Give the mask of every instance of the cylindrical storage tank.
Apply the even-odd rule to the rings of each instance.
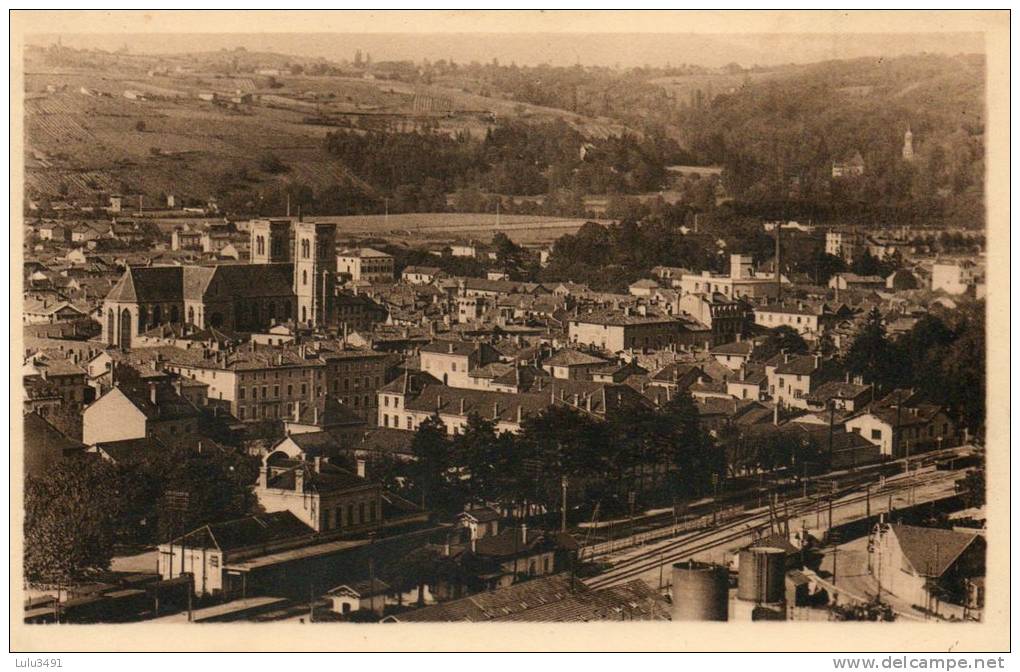
[[[672,621],[728,621],[728,600],[729,582],[727,569],[721,566],[692,560],[673,564],[672,574]]]
[[[771,603],[782,602],[785,597],[785,550],[773,547],[750,547],[740,552],[737,595],[739,599],[761,603]]]

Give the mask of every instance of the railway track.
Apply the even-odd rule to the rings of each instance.
[[[655,569],[661,564],[685,559],[692,555],[736,540],[749,535],[759,525],[767,522],[769,514],[767,510],[751,514],[747,517],[694,533],[623,560],[606,572],[584,582],[591,588],[601,588],[619,584]],[[922,484],[927,485],[960,477],[954,471],[903,478],[878,490],[870,496],[888,495]],[[801,515],[816,513],[828,507],[828,502],[813,500],[788,503],[787,515],[792,518]],[[869,495],[865,493],[845,498],[833,504],[834,510],[865,501]]]

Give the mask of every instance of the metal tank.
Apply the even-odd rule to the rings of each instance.
[[[674,564],[672,571],[672,621],[728,621],[728,600],[729,582],[727,568],[718,565],[690,560]]]
[[[778,547],[749,547],[740,552],[737,594],[739,599],[757,603],[779,603],[785,600],[785,551]]]

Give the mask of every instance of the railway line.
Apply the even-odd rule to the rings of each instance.
[[[601,588],[620,584],[656,569],[661,565],[685,559],[691,556],[752,535],[755,529],[769,521],[769,509],[764,510],[748,512],[747,516],[661,544],[657,544],[640,553],[617,562],[610,570],[584,581],[591,588]],[[946,481],[954,481],[962,475],[958,471],[946,472],[928,472],[921,475],[905,477],[878,489],[872,493],[855,494],[833,502],[833,509],[836,510],[864,502],[869,496],[875,498],[881,495],[890,495],[923,485],[928,486]],[[828,501],[815,498],[806,501],[791,501],[786,503],[785,516],[792,518],[820,512],[828,507]]]

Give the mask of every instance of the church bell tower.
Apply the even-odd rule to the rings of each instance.
[[[294,233],[293,246],[294,276],[294,292],[296,296],[296,321],[299,326],[309,328],[323,328],[331,323],[333,311],[336,261],[336,224],[297,221],[293,223]]]

